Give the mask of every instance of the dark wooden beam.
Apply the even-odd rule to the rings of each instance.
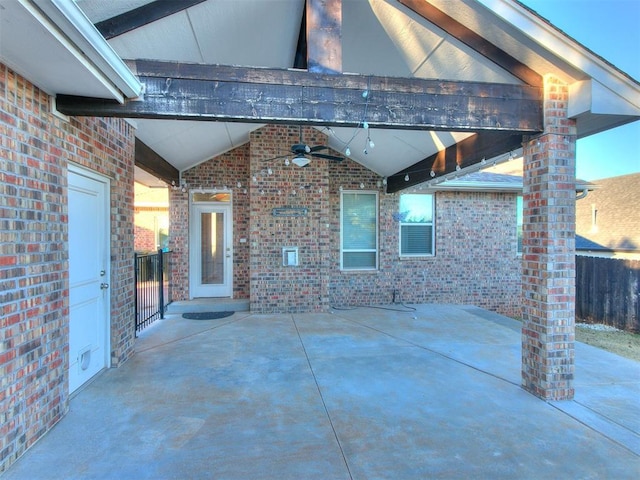
[[[132,10],[100,22],[96,23],[95,26],[105,39],[110,39],[136,29],[173,14],[181,11],[205,1],[206,0],[156,0]]]
[[[469,137],[432,155],[397,173],[387,177],[387,184],[386,189],[387,193],[393,193],[456,171],[456,165],[462,169],[479,163],[484,159],[490,159],[516,150],[522,146],[522,135],[505,132],[483,132]],[[431,170],[435,173],[436,177],[431,177]],[[409,181],[405,180],[406,175],[410,176]]]
[[[318,73],[342,73],[342,40],[341,36],[342,20],[342,0],[306,0],[307,50],[308,71]]]
[[[366,120],[371,127],[447,131],[509,131],[532,134],[542,131],[542,89],[531,86],[352,75],[315,74],[303,71],[222,66],[150,61],[137,61],[129,65],[144,86],[144,94],[123,104],[105,100],[59,95],[57,99],[58,111],[71,116],[90,116],[198,120],[320,125],[327,126],[357,126]]]
[[[459,40],[512,74],[514,76],[529,85],[540,87],[543,85],[542,78],[539,74],[501,49],[488,41],[467,27],[440,10],[425,0],[398,0],[400,3]]]
[[[175,181],[175,185],[179,185],[179,171],[162,157],[152,149],[137,138],[135,140],[135,165],[154,176],[170,185]]]
[[[307,31],[306,22],[306,1],[304,6],[299,33],[297,44],[296,52],[294,57],[293,68],[298,69],[306,70],[308,66],[307,61],[307,44],[306,29]]]

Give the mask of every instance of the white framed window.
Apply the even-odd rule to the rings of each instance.
[[[434,225],[434,205],[433,207],[434,199],[432,194],[400,194],[398,221],[400,225],[400,257],[433,256],[435,252],[434,245],[435,232]]]
[[[523,250],[523,195],[518,195],[516,199],[516,227],[517,249],[517,254],[522,256]]]
[[[341,195],[341,270],[376,270],[378,266],[378,193],[363,191],[343,191]]]

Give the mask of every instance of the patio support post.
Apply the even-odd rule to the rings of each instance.
[[[569,86],[548,75],[544,80],[544,133],[538,137],[528,139],[524,144],[523,193],[523,259],[522,282],[523,306],[522,348],[522,384],[525,389],[546,400],[571,400],[574,394],[575,290],[575,172],[576,122],[567,117]]]

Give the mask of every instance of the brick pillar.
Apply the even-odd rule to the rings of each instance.
[[[575,121],[567,118],[568,86],[548,75],[544,81],[544,134],[524,143],[523,196],[524,213],[523,220],[523,273],[522,384],[525,389],[546,400],[569,400],[573,398],[575,322],[575,155],[576,129]]]

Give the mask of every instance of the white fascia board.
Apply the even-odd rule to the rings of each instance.
[[[506,185],[495,182],[476,182],[454,181],[448,181],[437,184],[428,186],[426,190],[429,191],[459,191],[482,192],[492,192],[515,193],[522,192],[523,187],[522,184],[515,185],[513,184]]]
[[[635,106],[640,108],[640,84],[616,68],[610,65],[580,44],[530,12],[520,5],[510,0],[476,0],[492,11],[498,16],[518,29],[539,45],[591,77],[613,92],[617,92],[624,100]],[[537,72],[543,75],[546,72]]]
[[[586,113],[609,115],[624,115],[640,117],[640,107],[634,105],[627,101],[616,93],[594,80],[584,80],[572,84],[569,88],[569,96],[568,111],[569,117],[574,118]]]
[[[119,89],[125,97],[132,98],[138,97],[142,91],[142,85],[137,78],[99,32],[73,0],[19,0],[24,4],[33,4],[46,15],[49,19],[95,67]]]

